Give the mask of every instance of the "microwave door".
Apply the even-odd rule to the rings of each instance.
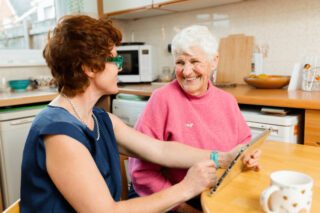
[[[139,54],[138,50],[118,50],[118,54],[122,56],[123,58],[123,64],[122,71],[118,73],[118,81],[121,82],[138,82],[140,81],[139,68]]]

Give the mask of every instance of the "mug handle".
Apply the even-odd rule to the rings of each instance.
[[[260,199],[260,203],[264,211],[268,213],[277,213],[273,211],[272,212],[269,208],[268,201],[270,199],[270,195],[274,192],[279,190],[281,189],[277,186],[273,185],[269,187],[262,192]]]

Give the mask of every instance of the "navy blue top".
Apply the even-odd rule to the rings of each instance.
[[[76,212],[58,190],[52,181],[48,174],[46,166],[46,159],[45,148],[43,138],[44,135],[61,134],[67,135],[75,139],[81,143],[87,148],[94,160],[109,189],[111,194],[115,201],[119,201],[121,193],[121,174],[119,153],[114,134],[112,123],[108,114],[100,108],[94,107],[93,112],[97,118],[99,124],[100,134],[100,138],[97,142],[97,130],[96,123],[93,132],[66,110],[64,108],[48,105],[45,109],[38,114],[33,122],[24,148],[22,164],[21,189],[21,213],[49,212],[53,213]]]

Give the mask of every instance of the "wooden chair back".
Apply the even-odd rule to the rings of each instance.
[[[122,155],[120,153],[120,159],[121,173],[122,183],[122,187],[121,200],[126,200],[128,197],[128,185],[127,176],[126,172],[125,161],[128,160],[128,156]]]
[[[20,199],[17,200],[17,201],[10,206],[5,210],[4,209],[3,213],[20,213]]]

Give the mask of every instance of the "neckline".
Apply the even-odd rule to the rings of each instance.
[[[208,81],[208,88],[206,92],[202,94],[198,95],[192,95],[187,92],[179,85],[178,81],[176,81],[177,86],[178,86],[183,93],[184,93],[188,100],[199,103],[202,103],[203,101],[207,101],[207,97],[211,95],[213,91],[214,86],[212,85],[211,81]]]
[[[47,106],[52,108],[61,109],[64,111],[74,119],[72,120],[75,120],[83,126],[92,133],[94,133],[95,135],[96,130],[97,126],[96,128],[96,124],[94,121],[94,128],[92,130],[86,125],[80,121],[77,117],[72,114],[65,108],[60,106],[52,105],[48,104]],[[94,109],[93,107],[92,113],[94,113]]]

